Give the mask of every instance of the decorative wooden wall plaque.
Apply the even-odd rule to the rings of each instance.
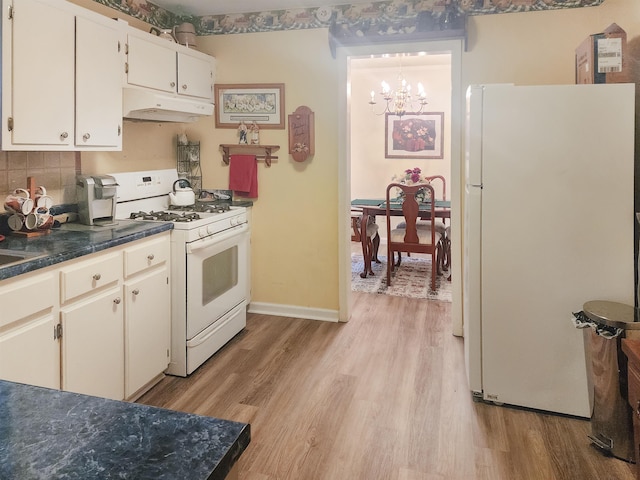
[[[291,154],[295,161],[300,162],[305,161],[309,156],[314,154],[315,145],[314,130],[314,114],[311,109],[305,106],[299,106],[294,113],[288,116],[289,153]]]

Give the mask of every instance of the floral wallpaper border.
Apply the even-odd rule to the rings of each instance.
[[[348,4],[329,7],[319,7],[269,11],[240,14],[204,16],[181,16],[168,11],[146,0],[93,0],[99,3],[161,28],[168,28],[183,22],[189,22],[195,25],[198,35],[211,35],[276,31],[315,28],[325,28],[330,26],[341,25],[344,30],[355,32],[362,31],[363,21],[368,29],[374,26],[379,34],[406,33],[428,15],[436,28],[442,28],[443,19],[447,12],[456,16],[509,13],[598,6],[605,0],[390,0],[354,5]]]

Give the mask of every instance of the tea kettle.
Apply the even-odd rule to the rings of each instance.
[[[195,204],[195,194],[193,190],[189,181],[185,179],[177,179],[173,184],[172,188],[172,192],[169,192],[169,196],[171,204],[175,206],[189,206]]]
[[[173,30],[171,29],[160,29],[156,27],[151,27],[150,29],[150,33],[152,33],[158,36],[171,42],[176,42],[176,39],[173,34]]]

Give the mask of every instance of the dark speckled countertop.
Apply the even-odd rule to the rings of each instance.
[[[4,241],[0,241],[0,253],[24,253],[34,256],[26,261],[0,267],[0,280],[2,280],[62,262],[137,240],[173,229],[173,223],[126,220],[118,220],[115,226],[88,226],[77,223],[64,224],[58,228],[52,229],[49,235],[30,237],[7,235]]]
[[[0,380],[0,478],[10,480],[27,479],[32,480],[73,479],[190,480],[213,480],[224,479],[250,442],[250,425],[137,404],[19,384]]]

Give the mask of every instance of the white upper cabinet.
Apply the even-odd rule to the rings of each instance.
[[[127,84],[131,86],[147,88],[173,94],[205,99],[213,104],[213,90],[215,58],[181,45],[142,31],[129,27],[127,55]]]
[[[80,146],[113,147],[121,150],[122,138],[122,70],[124,66],[124,37],[117,22],[107,19],[76,17],[76,115],[75,144]]]
[[[128,41],[127,80],[129,84],[172,93],[176,92],[176,55],[175,51],[161,44],[150,34],[144,34],[146,39],[129,33]],[[165,40],[160,41],[170,43]]]
[[[210,60],[196,57],[185,53],[178,52],[177,60],[178,88],[178,93],[183,95],[211,99],[213,102],[213,65]]]
[[[33,145],[40,147],[52,145],[69,147],[73,144],[74,122],[74,40],[75,18],[70,11],[60,8],[56,3],[33,0],[21,0],[18,8],[9,9],[12,2],[3,1],[3,23],[2,46],[3,51],[2,74],[3,78],[2,87],[2,147],[6,150],[14,150]]]
[[[61,0],[2,0],[2,150],[121,150],[122,100],[122,70],[124,66],[124,53],[122,49],[124,24]]]

